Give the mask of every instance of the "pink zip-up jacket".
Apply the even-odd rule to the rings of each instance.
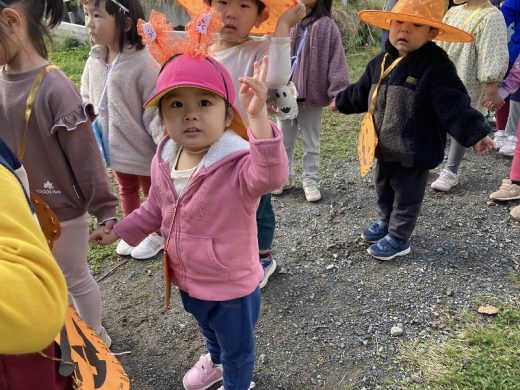
[[[174,285],[194,298],[211,301],[223,301],[246,296],[256,289],[263,276],[263,271],[258,259],[256,212],[260,197],[281,186],[288,177],[288,164],[280,130],[272,123],[274,138],[257,140],[249,130],[249,144],[230,129],[210,148],[180,195],[176,193],[171,176],[171,167],[178,147],[168,136],[160,143],[151,167],[151,186],[148,198],[140,207],[114,226],[116,233],[130,245],[136,245],[149,234],[159,229],[164,238],[169,259],[170,277]]]
[[[515,61],[508,75],[500,84],[498,88],[498,92],[500,96],[504,99],[510,95],[516,92],[520,86],[520,54]]]

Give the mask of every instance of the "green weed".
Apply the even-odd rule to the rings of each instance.
[[[460,318],[461,332],[458,338],[449,340],[445,343],[439,343],[435,340],[431,340],[411,343],[402,347],[402,353],[404,358],[418,367],[424,380],[423,384],[414,384],[404,385],[403,389],[466,390],[520,390],[520,305],[516,303],[506,307],[494,318],[483,317],[476,313],[466,313]]]
[[[49,60],[59,66],[70,79],[79,87],[80,85],[82,72],[90,50],[90,44],[80,42],[72,38],[63,36],[58,36],[53,39],[53,47],[49,55]]]

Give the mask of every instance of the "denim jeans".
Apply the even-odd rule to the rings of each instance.
[[[225,301],[209,301],[201,300],[191,297],[185,291],[180,291],[181,297],[185,310],[193,315],[198,323],[205,340],[207,348],[214,364],[222,364],[224,373],[224,389],[229,390],[248,390],[252,378],[255,359],[255,353],[254,330],[259,314],[261,299],[260,289],[258,287],[250,294],[243,297]]]

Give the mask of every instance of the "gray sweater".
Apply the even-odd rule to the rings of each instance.
[[[113,69],[109,79],[103,104],[97,119],[101,125],[105,149],[108,153],[110,167],[118,172],[146,176],[150,176],[150,164],[155,153],[156,145],[162,139],[163,130],[157,109],[144,109],[143,104],[153,93],[160,67],[150,55],[147,49],[139,50],[129,47],[125,47]],[[92,48],[84,69],[81,82],[81,94],[84,101],[92,103],[94,107],[98,108],[108,71],[106,60],[106,48],[97,45]]]

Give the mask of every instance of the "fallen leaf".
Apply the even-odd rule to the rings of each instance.
[[[499,313],[500,309],[494,306],[490,305],[483,305],[485,306],[480,306],[478,309],[478,313],[482,314],[491,315],[495,315]]]

